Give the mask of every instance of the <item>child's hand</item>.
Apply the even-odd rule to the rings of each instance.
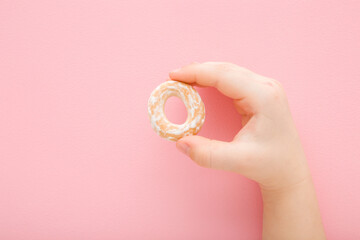
[[[257,74],[231,63],[211,62],[204,63],[194,63],[169,73],[171,79],[197,85],[215,87],[225,95],[233,99],[235,107],[242,117],[243,128],[237,133],[232,142],[225,142],[213,140],[198,136],[187,136],[177,142],[177,147],[192,158],[198,164],[206,167],[234,171],[258,182],[262,188],[271,189],[286,188],[302,181],[308,177],[308,172],[305,157],[293,122],[284,91],[279,82],[275,80]]]
[[[188,136],[181,139],[177,142],[177,147],[201,166],[234,171],[254,180],[260,184],[263,200],[263,239],[302,239],[325,239],[324,233],[315,193],[302,147],[290,113],[285,93],[280,84],[275,80],[257,74],[231,63],[205,62],[207,63],[194,63],[170,73],[170,78],[176,80],[196,85],[215,87],[225,95],[233,99],[235,107],[242,116],[243,127],[231,142],[225,142],[213,140],[198,136]]]

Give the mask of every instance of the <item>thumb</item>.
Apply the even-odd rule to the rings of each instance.
[[[177,141],[176,146],[180,151],[184,153],[188,156],[199,165],[204,167],[211,168],[229,170],[233,170],[231,166],[235,156],[237,155],[235,151],[236,151],[232,143],[213,140],[204,137],[198,136],[186,136]]]

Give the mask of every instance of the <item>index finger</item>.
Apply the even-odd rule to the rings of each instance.
[[[197,84],[203,86],[208,86],[217,88],[220,92],[229,97],[236,100],[240,100],[247,99],[251,105],[255,105],[257,100],[258,90],[257,82],[254,78],[256,74],[246,69],[232,63],[216,62],[207,62],[203,63],[192,63],[169,73],[170,79],[192,84]]]

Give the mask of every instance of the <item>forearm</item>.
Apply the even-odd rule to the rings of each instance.
[[[310,239],[315,240],[322,239],[326,239],[323,228],[314,188],[311,178],[309,177],[301,182],[286,189],[276,190],[271,190],[261,189],[263,200],[263,240],[271,239],[282,240],[280,239],[293,240],[306,240]]]

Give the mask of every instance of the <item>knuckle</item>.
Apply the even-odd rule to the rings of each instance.
[[[266,90],[264,93],[265,101],[270,101],[270,102],[274,101],[278,101],[283,100],[286,98],[285,92],[282,86],[278,81],[274,80],[269,80],[271,81],[265,82]]]
[[[216,66],[217,70],[223,72],[227,72],[235,70],[237,66],[231,63],[223,62],[219,63]]]
[[[275,79],[271,79],[271,81],[281,87],[282,87],[281,83],[277,80]]]
[[[251,71],[250,71],[246,68],[241,66],[237,66],[237,71],[245,73],[251,73]]]

